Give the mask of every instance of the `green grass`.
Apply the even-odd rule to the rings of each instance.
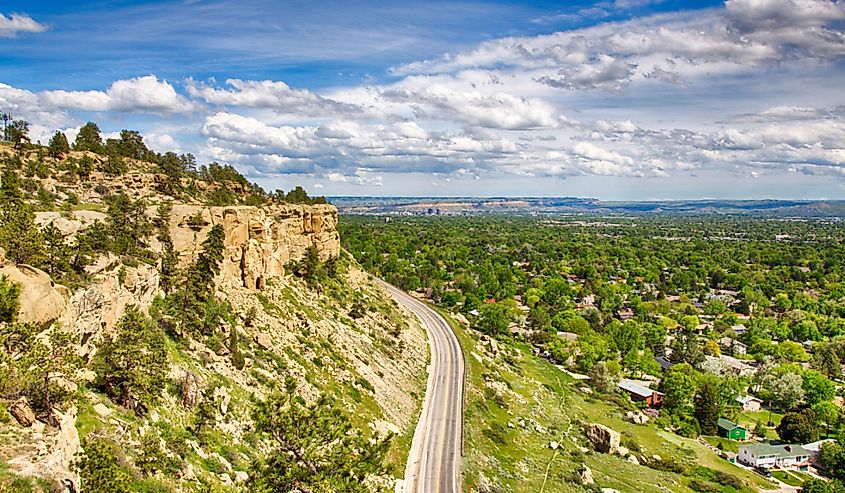
[[[51,481],[39,478],[34,478],[21,476],[9,470],[8,466],[4,463],[0,461],[0,492],[29,493],[50,493],[57,490],[58,486]]]
[[[463,466],[464,491],[473,491],[483,477],[504,491],[521,492],[569,492],[584,491],[576,476],[583,463],[590,467],[597,485],[602,488],[614,488],[622,492],[658,491],[691,492],[690,481],[703,479],[695,472],[702,466],[714,474],[718,472],[738,477],[745,486],[740,491],[771,487],[763,479],[728,462],[696,440],[684,438],[649,425],[636,425],[623,420],[624,409],[602,396],[580,394],[576,381],[545,360],[534,357],[526,345],[499,343],[510,356],[501,354],[493,361],[479,362],[473,353],[480,355],[475,336],[447,317],[457,334],[464,350],[467,372],[467,400],[465,416],[465,450]],[[639,449],[636,455],[650,458],[655,455],[678,463],[688,471],[688,476],[633,464],[622,458],[593,452],[581,430],[583,425],[599,422],[623,434],[623,443]],[[503,399],[493,399],[487,381],[508,389]],[[563,445],[558,451],[549,448],[551,440]],[[718,486],[722,492],[738,491],[730,486]],[[541,425],[540,432],[534,427],[535,422]]]
[[[773,477],[791,486],[799,486],[803,484],[803,480],[799,478],[794,475],[789,471],[783,470],[778,470],[772,472]]]
[[[721,443],[721,450],[737,453],[741,443],[721,437],[707,436],[703,438],[713,446],[718,447]]]

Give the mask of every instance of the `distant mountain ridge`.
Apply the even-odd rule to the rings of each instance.
[[[604,201],[593,198],[565,197],[387,197],[339,196],[328,198],[343,214],[402,214],[425,215],[457,215],[494,213],[505,214],[670,214],[697,215],[732,215],[778,217],[823,217],[836,218],[845,217],[845,200],[786,200],[774,199],[752,200],[728,200],[714,199],[694,200]]]

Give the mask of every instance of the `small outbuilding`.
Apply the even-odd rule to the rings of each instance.
[[[626,379],[623,379],[618,383],[618,387],[627,393],[633,402],[644,402],[650,407],[660,407],[663,403],[663,393],[653,390],[638,382]]]
[[[739,403],[742,410],[745,411],[756,412],[761,410],[763,401],[761,399],[751,396],[746,395],[744,396],[739,396],[735,399],[737,403]]]
[[[723,418],[720,418],[717,423],[718,431],[719,436],[732,440],[745,441],[747,430],[743,427],[733,422]]]

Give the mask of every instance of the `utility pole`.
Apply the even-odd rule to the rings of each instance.
[[[4,123],[2,140],[7,142],[7,124],[8,122],[13,120],[11,113],[4,112],[1,116],[0,114],[0,119],[2,119]]]

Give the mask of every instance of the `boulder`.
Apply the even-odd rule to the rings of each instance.
[[[553,450],[557,450],[560,446],[560,444],[559,443],[555,441],[551,441],[549,444],[549,448]]]
[[[32,426],[35,420],[35,415],[33,410],[28,401],[25,397],[21,397],[10,405],[8,409],[10,414],[14,417],[21,426],[28,427]]]
[[[640,465],[639,461],[635,455],[629,455],[627,458],[628,462],[629,462],[635,465]]]
[[[595,484],[591,469],[585,464],[581,466],[580,476],[580,480],[582,485],[591,485]]]
[[[256,344],[263,349],[267,350],[272,347],[272,342],[269,335],[262,333],[258,333],[253,338]]]
[[[604,453],[613,454],[617,452],[621,441],[621,434],[606,426],[597,423],[589,424],[586,435],[596,450]]]
[[[621,456],[623,457],[629,455],[630,452],[629,449],[623,446],[619,446],[617,450],[617,453]]]
[[[103,418],[107,418],[112,414],[112,410],[108,408],[104,403],[98,403],[93,406],[93,408],[96,414]]]
[[[649,421],[649,417],[641,412],[637,412],[629,411],[625,413],[625,419],[630,422],[636,424],[645,424]]]
[[[14,265],[8,264],[0,266],[0,275],[21,286],[19,301],[20,305],[18,316],[19,322],[30,323],[40,327],[46,327],[59,318],[63,313],[70,297],[70,290],[63,286],[55,284],[47,273],[39,269],[23,264]]]
[[[601,493],[620,493],[618,490],[611,488],[601,488]]]

